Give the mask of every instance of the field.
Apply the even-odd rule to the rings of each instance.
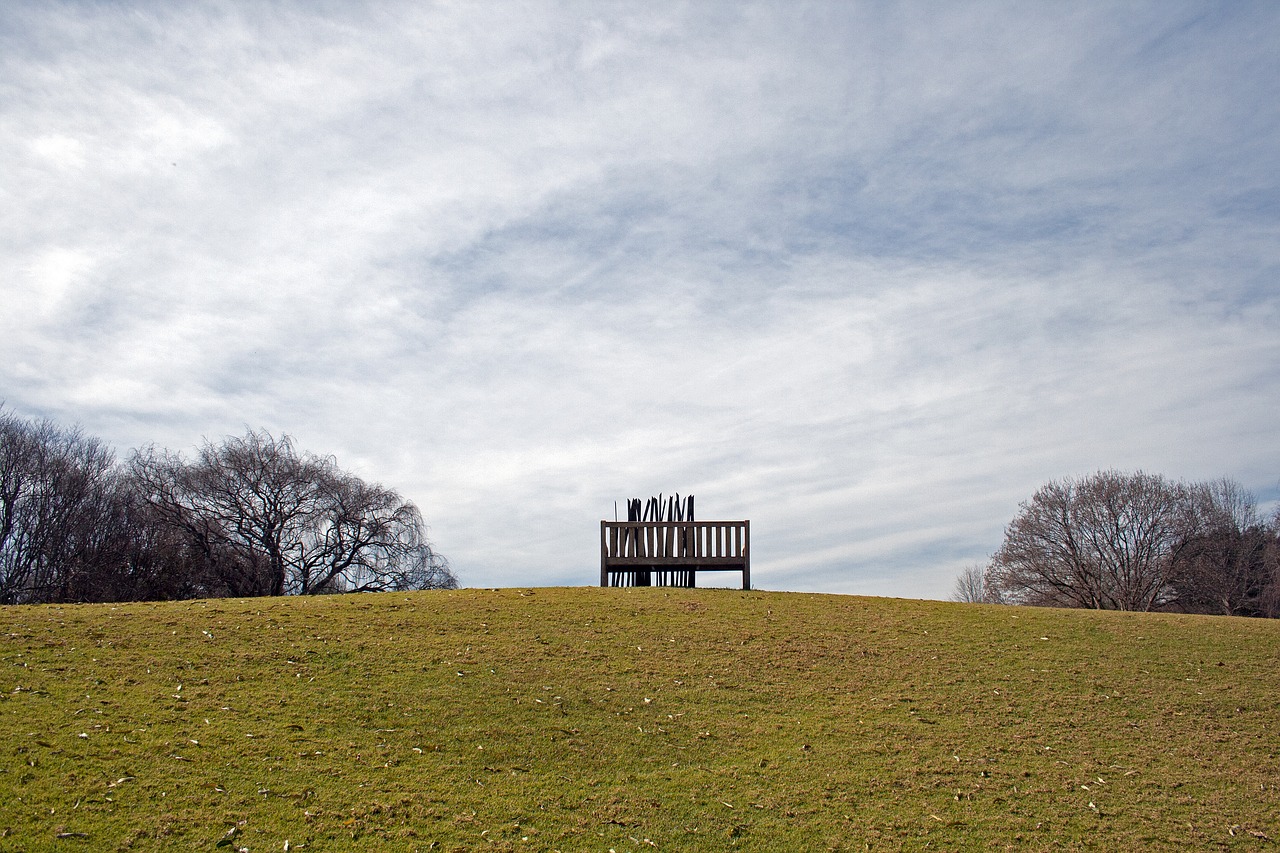
[[[554,588],[0,609],[0,850],[651,850],[1130,849],[1274,849],[1280,841],[1280,621],[1010,608],[839,596],[714,590]]]

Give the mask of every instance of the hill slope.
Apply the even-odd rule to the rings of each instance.
[[[768,850],[1003,846],[1165,849],[1179,845],[1263,848],[1280,839],[1280,622],[1009,608],[837,596],[710,590],[558,588],[0,609],[0,849],[190,849],[309,850],[367,849]]]

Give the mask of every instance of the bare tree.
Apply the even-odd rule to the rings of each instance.
[[[218,446],[207,441],[194,460],[148,448],[131,459],[133,478],[159,517],[184,537],[192,552],[199,555],[210,575],[231,596],[273,595],[414,588],[429,578],[422,570],[424,552],[433,555],[418,509],[395,492],[341,471],[333,459],[299,452],[288,435],[277,439],[266,432],[249,430],[243,437],[230,437]]]
[[[0,603],[36,602],[74,599],[76,586],[101,565],[111,561],[118,539],[111,524],[115,508],[116,484],[113,455],[99,440],[84,436],[78,429],[64,430],[49,421],[28,421],[0,410]]]
[[[1226,478],[1190,486],[1187,491],[1188,533],[1177,549],[1172,583],[1177,592],[1175,605],[1186,611],[1227,615],[1261,615],[1264,609],[1263,600],[1272,575],[1268,557],[1271,535],[1259,516],[1255,497],[1236,482]]]
[[[210,596],[248,597],[271,594],[271,581],[257,539],[272,535],[271,525],[279,522],[279,502],[263,482],[245,484],[244,495],[237,495],[234,482],[217,489],[205,491],[218,465],[210,456],[216,450],[207,444],[195,462],[188,463],[180,455],[148,448],[135,452],[129,464],[131,478],[138,495],[150,508],[156,521],[184,545],[197,567],[196,573],[207,579]],[[264,520],[240,520],[241,513],[249,514],[258,501],[273,517]]]
[[[66,600],[86,602],[164,600],[208,597],[216,593],[205,572],[205,564],[180,535],[160,519],[153,508],[138,496],[132,482],[125,472],[117,472],[110,515],[105,526],[103,553],[106,558],[76,575]]]
[[[1081,478],[1050,482],[1019,508],[1018,514],[1006,529],[1005,540],[989,566],[986,583],[1012,603],[1139,611],[1151,610],[1164,604],[1173,594],[1171,582],[1175,549],[1185,536],[1184,488],[1157,475],[1104,471]]]
[[[412,563],[412,574],[407,580],[407,588],[418,589],[457,589],[460,581],[445,557],[424,544],[419,547]]]
[[[47,421],[28,421],[0,408],[0,604],[60,601],[99,601],[220,596],[272,595],[457,586],[456,576],[428,541],[418,509],[395,492],[341,471],[333,459],[298,452],[289,438],[251,431],[217,445],[206,442],[194,460],[150,448],[135,453],[125,469],[101,441]]]
[[[315,472],[320,476],[307,548],[299,552],[294,569],[289,576],[290,592],[308,594],[340,582],[347,591],[369,591],[410,588],[420,549],[430,550],[423,536],[423,523],[417,508],[394,492],[339,471],[332,465],[327,464]]]
[[[1265,563],[1267,580],[1259,599],[1259,615],[1271,618],[1280,618],[1280,508],[1277,509],[1267,528],[1267,546],[1264,559]]]
[[[986,568],[981,565],[971,565],[963,570],[957,577],[951,597],[952,601],[964,603],[1000,603],[999,598],[995,590],[989,588],[986,579]]]

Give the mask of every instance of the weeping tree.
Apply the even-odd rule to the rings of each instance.
[[[190,461],[180,454],[148,448],[134,454],[129,464],[132,482],[161,523],[181,539],[187,552],[196,557],[211,594],[253,596],[454,587],[458,584],[444,559],[429,544],[418,508],[391,489],[369,483],[340,469],[332,458],[299,451],[288,436],[276,438],[268,432],[249,430],[242,436],[228,438],[218,445],[207,441]]]

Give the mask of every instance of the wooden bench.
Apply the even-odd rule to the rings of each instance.
[[[743,589],[750,589],[750,521],[601,521],[601,559],[600,582],[601,587],[652,586],[696,587],[697,572],[720,571],[741,571]]]

